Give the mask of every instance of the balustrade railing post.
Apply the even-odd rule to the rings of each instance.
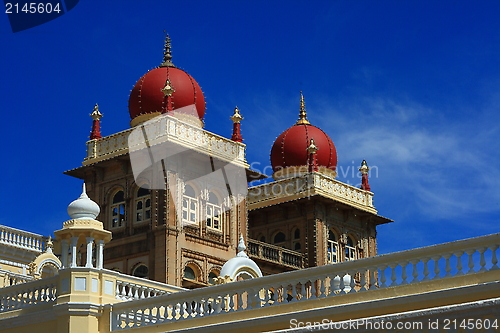
[[[433,279],[440,279],[440,272],[439,261],[441,258],[441,256],[434,256],[431,258],[434,262],[434,273],[435,275]]]
[[[489,269],[491,270],[495,270],[500,268],[497,266],[498,260],[496,254],[496,250],[497,250],[499,246],[495,244],[496,245],[491,245],[488,247],[490,250],[492,254],[491,255],[491,262],[493,266]]]
[[[478,249],[478,251],[480,254],[480,267],[479,272],[486,272],[487,270],[485,266],[486,266],[486,262],[485,259],[484,254],[487,249],[486,247],[482,247]]]
[[[424,257],[426,258],[422,258],[423,266],[424,264],[423,269],[424,267],[423,273],[424,277],[423,277],[422,281],[429,281],[430,279],[429,274],[430,274],[429,270],[428,263],[430,259],[429,257]]]
[[[457,259],[456,267],[457,271],[458,272],[454,275],[459,276],[464,275],[462,261],[462,257],[464,253],[464,251],[458,251],[454,252],[454,254]]]
[[[468,256],[468,265],[469,269],[466,274],[470,274],[475,273],[474,267],[473,256],[473,254],[477,251],[474,249],[470,249],[465,251],[465,252]]]
[[[400,284],[403,285],[404,285],[408,284],[407,277],[408,279],[407,273],[407,269],[408,261],[402,261],[404,262],[400,262],[399,265],[400,266],[402,270],[401,275],[402,280]]]

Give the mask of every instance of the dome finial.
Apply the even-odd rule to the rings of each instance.
[[[240,236],[238,245],[237,249],[238,249],[237,257],[241,257],[248,258],[248,256],[245,252],[246,248],[243,236],[241,233]]]
[[[171,49],[171,45],[170,38],[168,34],[167,35],[165,29],[164,32],[166,35],[165,39],[164,50],[163,63],[161,63],[159,67],[175,67],[171,60],[172,58]]]
[[[310,123],[307,118],[307,115],[305,105],[304,97],[302,93],[302,91],[300,91],[300,105],[299,118],[297,122],[296,121],[296,125],[305,124],[310,124]]]

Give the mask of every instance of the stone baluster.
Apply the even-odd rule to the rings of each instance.
[[[470,249],[465,251],[466,254],[467,252],[468,258],[468,265],[469,269],[467,272],[467,274],[470,274],[475,273],[474,267],[473,256],[473,254],[477,251],[474,249]]]
[[[403,285],[404,285],[408,284],[407,277],[408,279],[407,273],[407,269],[408,261],[404,261],[399,263],[399,266],[400,264],[402,270],[401,273],[401,278],[402,280],[400,284]]]
[[[498,260],[496,254],[496,250],[497,250],[499,246],[497,245],[492,245],[488,247],[490,250],[492,254],[491,255],[491,262],[493,266],[492,266],[490,270],[495,270],[500,268],[497,266]]]
[[[356,284],[355,277],[357,273],[358,272],[352,271],[354,272],[349,272],[348,271],[347,276],[349,276],[349,289],[348,293],[355,293],[356,291],[355,286],[356,288]]]
[[[451,253],[447,253],[442,256],[445,258],[445,273],[444,277],[451,277],[451,270],[450,259],[452,255]]]
[[[369,276],[369,289],[372,290],[376,289],[377,287],[377,282],[375,273],[376,271],[376,267],[370,267],[368,268]]]
[[[423,265],[424,270],[423,271],[423,276],[424,274],[422,281],[429,281],[430,279],[429,274],[430,274],[429,270],[428,263],[430,259],[429,257],[424,257],[426,258],[422,258]]]
[[[480,254],[480,266],[481,266],[478,272],[486,272],[487,270],[485,266],[486,266],[486,263],[484,254],[487,249],[486,247],[482,247],[478,249],[478,251]]]
[[[434,274],[435,274],[433,279],[439,279],[440,277],[440,272],[439,261],[441,258],[441,256],[434,256],[431,258],[434,262]]]
[[[387,287],[385,283],[386,282],[385,269],[389,266],[384,265],[379,267],[380,273],[380,288],[384,288]]]
[[[359,291],[365,291],[369,289],[368,285],[367,284],[367,275],[370,273],[367,271],[362,271],[364,272],[360,272],[360,276],[361,280],[360,281],[360,285],[361,287]]]
[[[454,253],[454,254],[457,259],[456,267],[457,271],[456,276],[460,276],[464,274],[463,269],[462,261],[462,257],[464,253],[463,251],[458,251]]]
[[[390,263],[389,266],[391,270],[391,275],[390,280],[391,278],[391,284],[388,286],[396,286],[397,284],[396,267],[399,265],[396,263]]]

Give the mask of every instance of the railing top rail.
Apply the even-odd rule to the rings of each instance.
[[[445,253],[462,252],[469,249],[483,247],[500,244],[500,233],[494,234],[425,247],[387,254],[356,260],[316,267],[307,268],[273,275],[202,288],[193,290],[189,290],[189,299],[195,299],[199,297],[205,297],[216,294],[231,294],[236,290],[247,289],[245,290],[258,289],[266,285],[280,284],[310,278],[314,278],[326,274],[331,275],[342,274],[348,272],[355,272],[360,269],[367,269],[387,265],[392,263],[407,262],[413,259],[424,258],[430,258],[436,255]],[[169,301],[186,301],[186,293],[180,292],[167,295],[155,297],[155,299],[147,299],[136,301],[133,306],[141,306],[153,302],[158,302],[162,300]],[[113,307],[120,308],[126,308],[130,305],[125,302],[114,304]]]

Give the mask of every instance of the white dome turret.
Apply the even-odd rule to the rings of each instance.
[[[100,208],[97,203],[91,200],[86,193],[85,182],[83,185],[83,189],[82,193],[79,198],[70,203],[67,209],[67,211],[71,219],[90,219],[95,220],[100,211]]]

